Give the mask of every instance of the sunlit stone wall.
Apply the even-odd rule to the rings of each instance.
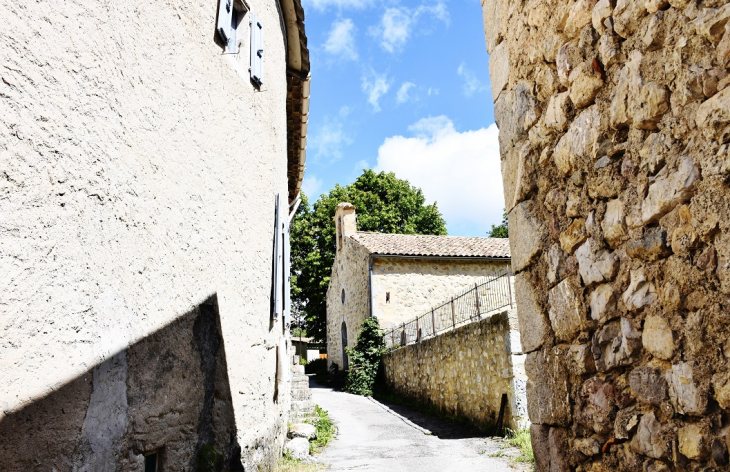
[[[727,467],[730,424],[730,318],[730,194],[728,190],[730,123],[730,5],[723,1],[644,0],[534,0],[528,1],[482,0],[496,122],[499,127],[503,177],[523,346],[526,352],[527,397],[538,470],[698,470],[707,467]]]
[[[445,413],[462,417],[481,427],[493,427],[497,421],[500,409],[502,395],[506,394],[508,398],[503,418],[503,426],[516,430],[526,425],[526,413],[524,362],[525,357],[521,351],[515,310],[510,310],[458,328],[390,352],[383,357],[386,385],[393,393],[437,408]]]

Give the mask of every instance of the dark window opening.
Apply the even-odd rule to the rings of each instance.
[[[337,248],[342,249],[343,242],[342,233],[342,221],[341,216],[338,220],[337,230],[338,234],[338,240],[339,244]]]
[[[348,345],[347,330],[346,324],[343,320],[341,327],[341,336],[342,354],[343,370],[348,370],[349,366],[349,361],[346,349]]]
[[[390,292],[386,292],[386,303],[390,303]]]
[[[144,472],[158,472],[158,453],[156,452],[145,456],[144,463]]]
[[[341,301],[343,305],[345,302],[345,291],[343,287],[341,294]]]

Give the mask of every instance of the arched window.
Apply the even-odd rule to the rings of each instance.
[[[343,370],[348,370],[348,357],[346,351],[348,345],[347,330],[346,324],[343,320],[341,327],[341,336],[342,356]]]
[[[341,295],[341,302],[344,306],[345,302],[345,290],[346,289],[342,288]]]
[[[342,249],[343,242],[342,229],[342,218],[340,217],[338,218],[337,227],[338,249]]]

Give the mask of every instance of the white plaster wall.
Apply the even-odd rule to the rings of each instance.
[[[2,0],[0,6],[0,224],[0,417],[65,384],[153,331],[168,324],[211,295],[217,293],[240,445],[253,445],[284,421],[288,397],[273,403],[276,353],[283,331],[280,321],[270,324],[270,305],[274,203],[276,192],[286,193],[285,53],[279,15],[274,1],[247,0],[266,27],[265,84],[259,92],[249,83],[247,39],[238,57],[224,54],[214,40],[216,0],[129,2],[70,0],[62,2],[19,2]]]
[[[375,258],[373,265],[373,315],[379,318],[381,327],[386,328],[412,319],[428,311],[433,305],[440,303],[457,294],[462,290],[471,287],[483,277],[502,274],[509,269],[509,262],[485,260],[421,259]],[[386,295],[390,291],[390,301],[386,303]]]

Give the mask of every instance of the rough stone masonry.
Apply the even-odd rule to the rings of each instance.
[[[528,408],[538,471],[679,470],[727,470],[730,421],[730,195],[727,182],[730,171],[730,3],[718,0],[532,0],[528,1],[482,0],[484,21],[507,207],[521,328],[526,360]]]

